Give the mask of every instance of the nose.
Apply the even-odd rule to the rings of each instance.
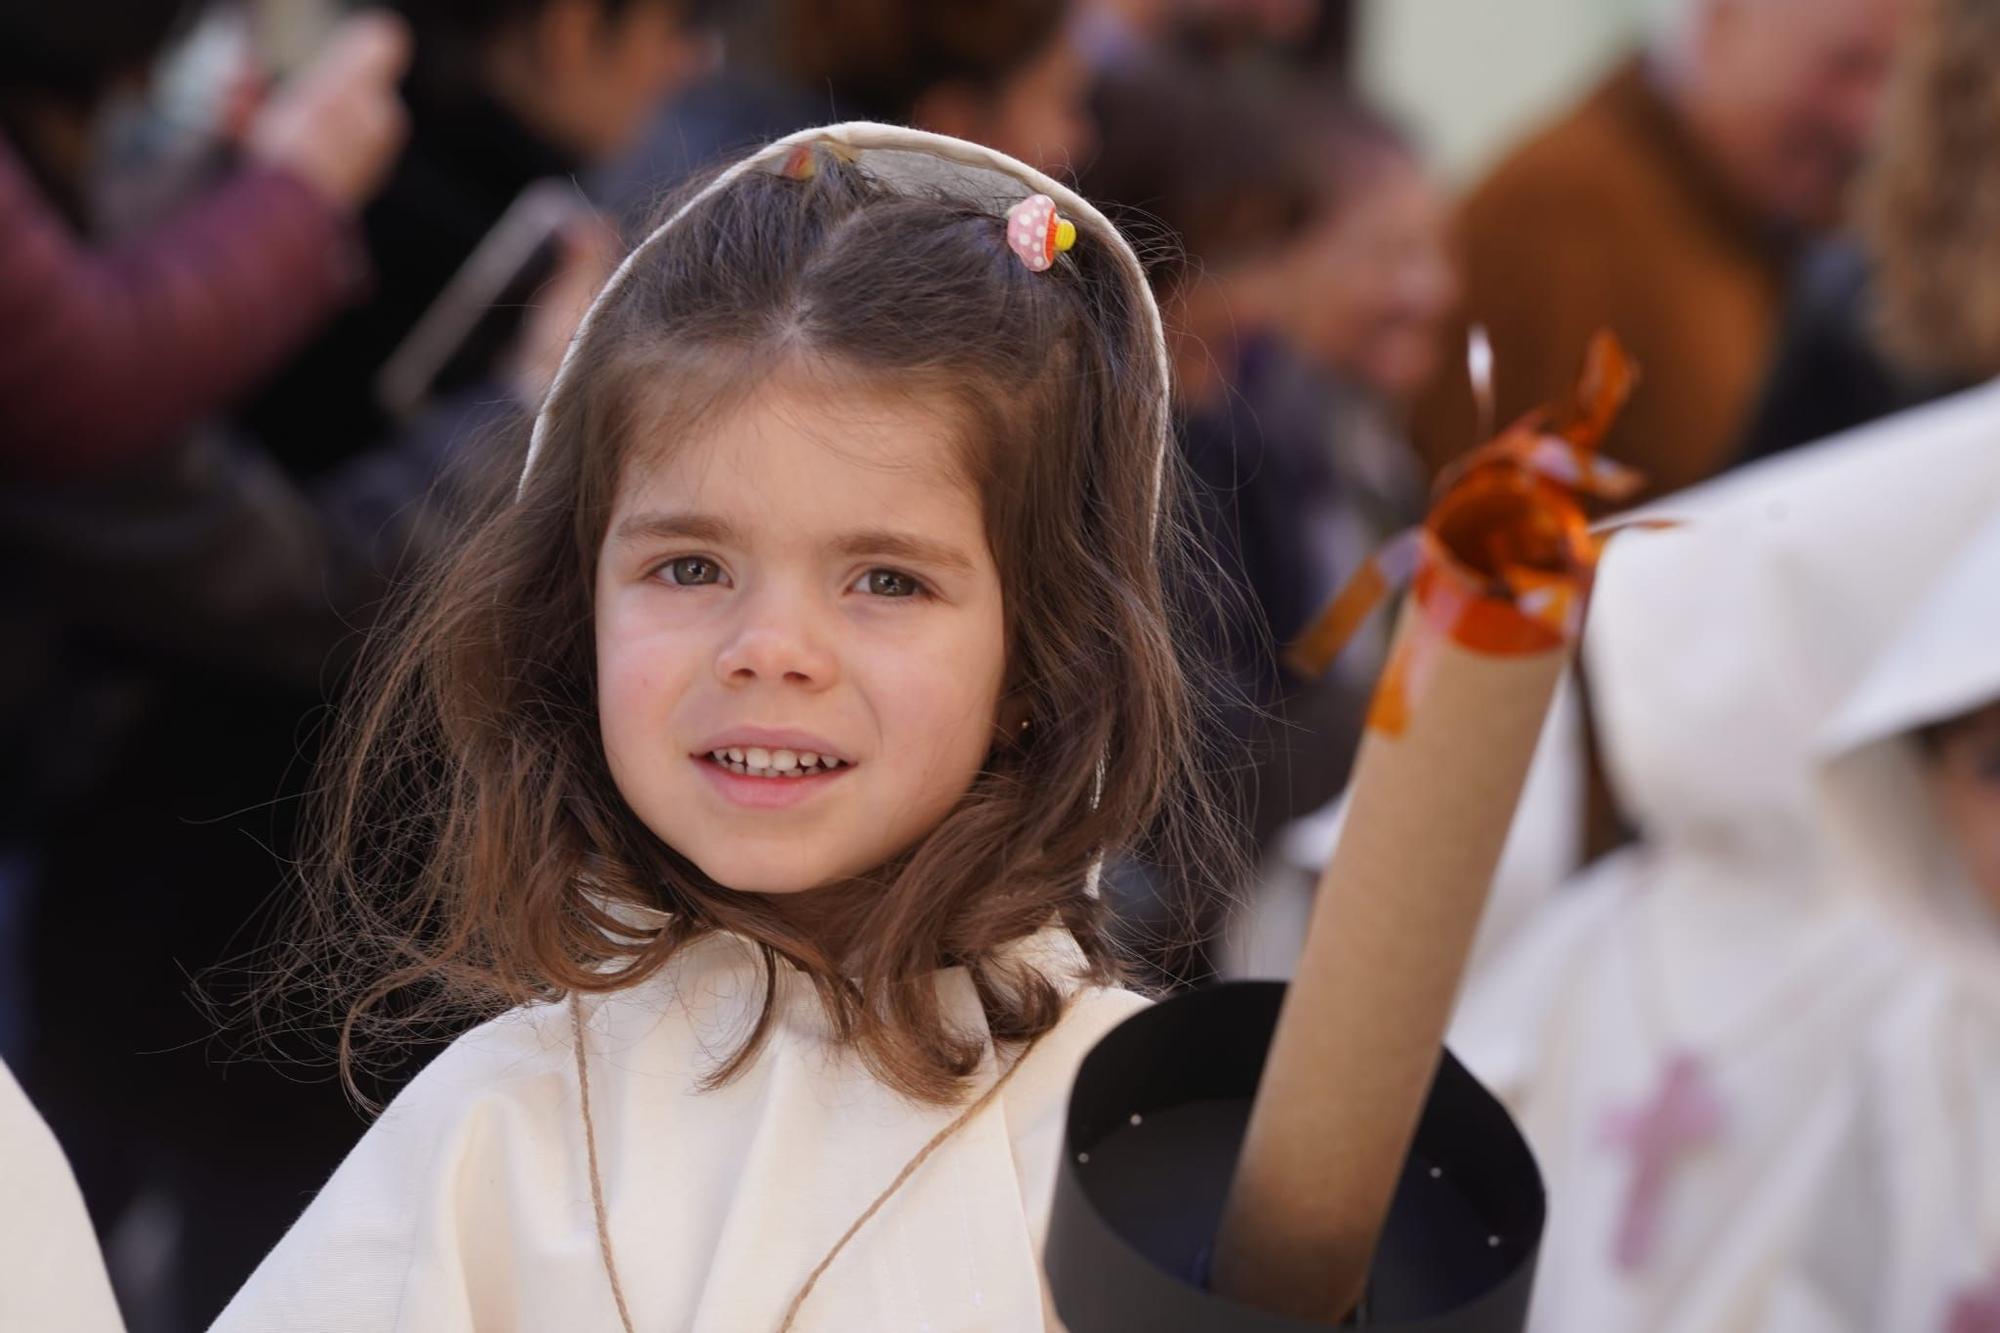
[[[838,659],[829,646],[807,598],[772,588],[741,598],[739,616],[716,655],[715,669],[723,684],[739,688],[759,682],[782,683],[822,690],[838,679]]]

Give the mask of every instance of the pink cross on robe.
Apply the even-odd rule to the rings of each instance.
[[[1951,1307],[1946,1326],[1946,1333],[2000,1333],[2000,1267],[1996,1267],[1992,1277],[1983,1285],[1962,1293],[1956,1297]]]
[[[1615,1265],[1626,1272],[1643,1268],[1651,1257],[1671,1172],[1689,1150],[1715,1139],[1724,1127],[1724,1111],[1697,1054],[1682,1050],[1667,1061],[1652,1097],[1642,1107],[1614,1110],[1605,1120],[1602,1133],[1607,1143],[1628,1150],[1632,1157],[1632,1170],[1613,1250]]]

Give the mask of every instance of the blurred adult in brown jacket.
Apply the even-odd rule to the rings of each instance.
[[[1475,445],[1479,429],[1462,349],[1468,321],[1485,326],[1494,350],[1495,425],[1561,394],[1576,372],[1588,336],[1598,326],[1613,326],[1642,365],[1643,385],[1607,443],[1607,452],[1647,472],[1654,494],[1696,482],[1727,464],[1770,355],[1797,242],[1838,222],[1845,187],[1866,145],[1906,0],[1683,0],[1684,8],[1650,51],[1623,64],[1575,109],[1508,156],[1464,202],[1456,231],[1465,285],[1464,317],[1446,332],[1451,353],[1420,406],[1413,434],[1432,468]]]

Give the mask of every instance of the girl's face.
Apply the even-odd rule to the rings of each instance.
[[[1996,911],[2000,913],[2000,703],[1994,703],[1944,725],[1939,731],[1929,775],[1932,791],[1949,834],[1977,886]]]
[[[958,468],[957,416],[938,400],[774,382],[708,430],[648,461],[643,448],[627,467],[600,552],[594,595],[600,722],[610,770],[623,798],[656,835],[721,885],[742,891],[791,894],[876,868],[926,835],[967,791],[994,742],[1005,664],[1002,592],[976,490]]]

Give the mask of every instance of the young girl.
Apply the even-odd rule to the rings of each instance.
[[[1032,171],[958,141],[858,128],[794,136],[722,174],[635,252],[598,301],[540,418],[526,471],[431,583],[378,670],[331,798],[329,883],[358,894],[345,931],[395,964],[367,1000],[408,989],[509,1013],[461,1038],[408,1086],[223,1316],[218,1328],[775,1328],[797,1310],[801,1328],[1040,1327],[1038,1257],[1069,1077],[1094,1039],[1142,1003],[1120,989],[1092,881],[1103,851],[1195,820],[1183,674],[1167,631],[1158,554],[1168,546],[1164,371],[1157,317],[1132,253],[1092,208]],[[1062,199],[1062,221],[1008,208],[1038,192]],[[1050,230],[1076,236],[1052,265]]]
[[[416,989],[420,1017],[445,1004],[508,1012],[460,1038],[405,1089],[221,1318],[218,1329],[1041,1329],[1050,1319],[1039,1272],[1070,1082],[1091,1044],[1144,1003],[1120,988],[1094,879],[1108,848],[1226,848],[1204,811],[1186,678],[1171,636],[1160,562],[1174,552],[1164,339],[1136,257],[1094,209],[1036,172],[974,145],[889,127],[851,124],[783,139],[715,177],[636,250],[598,299],[545,406],[522,474],[423,592],[356,714],[351,753],[330,784],[328,884],[354,900],[334,925],[341,974],[386,963],[363,1008]]]

